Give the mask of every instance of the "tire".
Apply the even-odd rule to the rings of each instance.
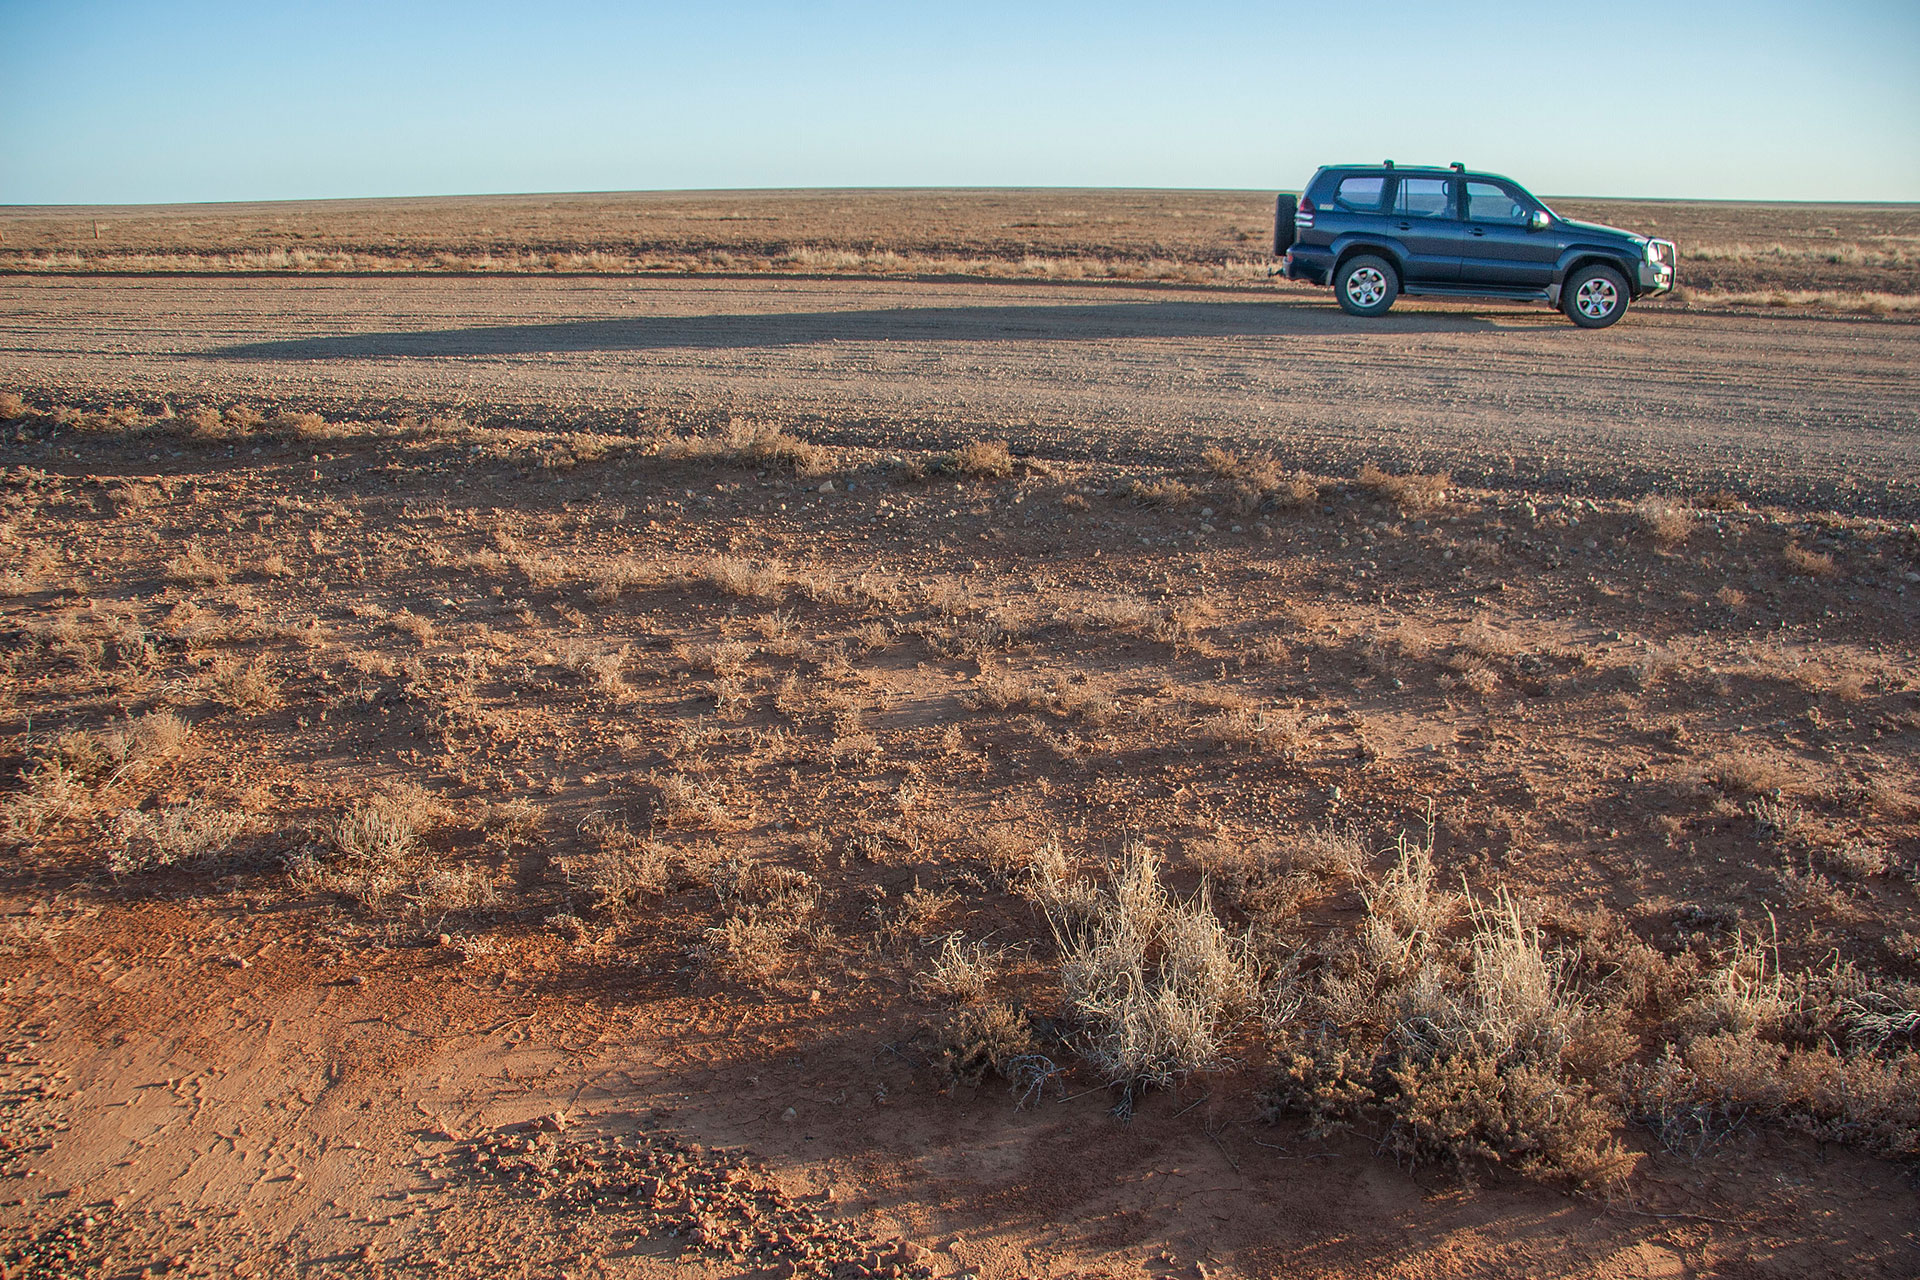
[[[1277,196],[1274,229],[1273,256],[1277,258],[1283,256],[1297,240],[1296,222],[1297,198],[1287,193]]]
[[[1618,321],[1627,311],[1629,303],[1628,285],[1624,276],[1614,268],[1597,264],[1581,268],[1570,276],[1562,291],[1561,308],[1570,320],[1579,327],[1594,329],[1607,327]]]
[[[1384,258],[1372,255],[1358,255],[1344,262],[1336,274],[1334,282],[1336,297],[1343,310],[1352,315],[1363,317],[1376,317],[1386,313],[1399,295],[1400,283],[1396,268]]]

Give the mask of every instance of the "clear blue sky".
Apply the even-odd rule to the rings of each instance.
[[[596,0],[449,3],[259,0],[0,0],[0,204],[139,203],[419,194],[735,187],[948,186],[1297,187],[1321,161],[1463,162],[1509,173],[1544,193],[1730,198],[1920,200],[1920,5],[1911,0],[1839,0],[1835,3],[1506,3],[1128,4],[613,3]]]

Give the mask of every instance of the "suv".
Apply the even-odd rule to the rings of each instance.
[[[1379,166],[1332,165],[1318,169],[1298,200],[1281,195],[1276,212],[1275,249],[1285,278],[1332,286],[1342,308],[1354,316],[1384,315],[1399,295],[1492,297],[1543,301],[1559,307],[1577,326],[1596,329],[1613,324],[1626,312],[1630,299],[1669,292],[1674,285],[1676,256],[1674,243],[1562,218],[1519,185],[1499,175],[1467,172],[1464,167],[1398,167],[1388,160]]]

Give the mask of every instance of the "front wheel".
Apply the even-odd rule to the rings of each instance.
[[[1340,306],[1352,316],[1375,317],[1386,313],[1397,297],[1400,287],[1398,275],[1392,264],[1380,257],[1360,254],[1343,264],[1336,277],[1335,290]]]
[[[1594,329],[1610,326],[1622,317],[1628,308],[1629,297],[1626,279],[1615,269],[1597,264],[1580,269],[1568,279],[1562,295],[1562,310],[1579,327]]]

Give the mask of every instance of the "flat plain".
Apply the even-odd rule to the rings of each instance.
[[[1260,276],[1266,198],[1242,193],[709,193],[0,214],[0,530],[0,1000],[10,1018],[0,1110],[0,1260],[29,1275],[1685,1276],[1910,1275],[1920,1263],[1912,1172],[1920,1153],[1920,410],[1907,208],[1638,204],[1568,210],[1674,235],[1699,293],[1587,334],[1542,308],[1410,303],[1371,323]],[[1687,243],[1735,247],[1690,268]]]

